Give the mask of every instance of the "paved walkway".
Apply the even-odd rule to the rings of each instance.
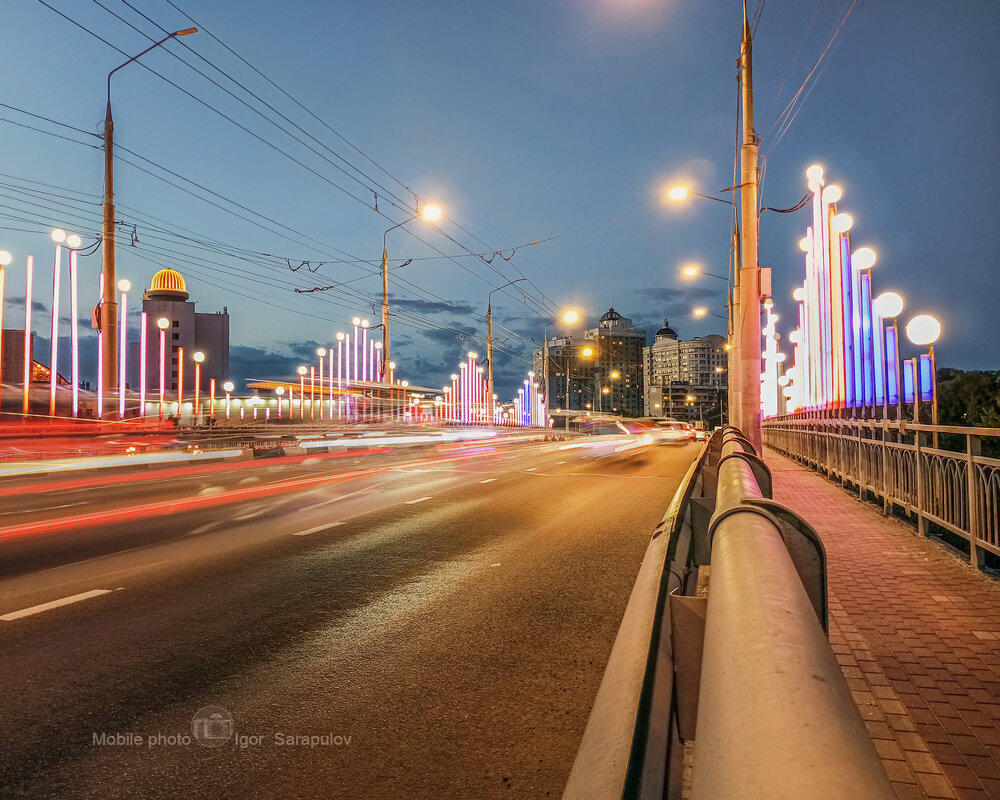
[[[918,536],[915,529],[897,520],[885,518],[877,507],[863,502],[842,487],[768,450],[764,455],[773,473],[775,499],[796,511],[818,531],[827,549],[830,604],[830,639],[898,798],[996,798],[1000,800],[1000,582],[975,570],[940,543]]]

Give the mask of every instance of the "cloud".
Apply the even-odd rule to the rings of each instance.
[[[258,347],[238,345],[230,345],[230,374],[239,387],[248,378],[286,378],[295,375],[296,368],[305,360],[295,354],[276,352]],[[315,358],[315,347],[312,352]]]
[[[436,328],[421,331],[421,335],[425,338],[436,344],[452,348],[460,348],[465,345],[473,345],[478,341],[477,330],[454,321],[450,321],[448,329]]]
[[[675,288],[656,287],[636,290],[633,292],[645,298],[664,303],[677,303],[715,297],[720,292],[704,287],[693,287]]]
[[[467,303],[457,302],[453,303],[416,299],[397,298],[393,297],[390,305],[419,313],[435,314],[444,313],[467,314],[473,313],[477,310]]]
[[[19,296],[10,296],[5,298],[5,305],[14,308],[23,308],[24,306],[25,297],[23,295]],[[32,302],[32,310],[35,312],[47,312],[49,309],[48,305],[33,299]]]

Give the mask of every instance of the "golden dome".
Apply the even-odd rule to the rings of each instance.
[[[175,270],[167,268],[161,270],[154,274],[147,294],[154,297],[158,295],[175,297],[180,296],[186,298],[189,294],[186,288],[185,280],[181,274]]]

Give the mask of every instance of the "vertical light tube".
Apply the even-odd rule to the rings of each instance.
[[[310,365],[310,409],[309,417],[311,421],[315,419],[315,400],[316,378],[315,366]]]
[[[55,247],[55,252],[53,272],[53,295],[51,313],[50,373],[50,385],[49,416],[55,416],[56,410],[56,404],[58,364],[58,329],[61,259],[62,246],[57,243]]]
[[[353,339],[349,341],[353,341],[353,381],[357,382],[358,378],[357,355],[358,345],[357,347],[358,339],[358,326],[356,322],[353,327]]]
[[[159,327],[159,417],[162,421],[164,415],[165,385],[165,329]]]
[[[903,401],[906,403],[913,403],[915,399],[915,365],[913,359],[907,359],[902,362],[902,373]]]
[[[98,368],[97,383],[97,402],[96,415],[98,419],[103,418],[104,411],[103,404],[103,375],[104,371],[103,354],[103,341],[104,335],[103,330],[98,330],[98,353],[97,364]],[[100,314],[101,304],[104,294],[104,277],[103,273],[99,277],[99,293],[98,314]]]
[[[885,358],[887,366],[887,381],[886,390],[888,403],[895,405],[899,403],[900,397],[897,328],[893,325],[885,329]]]
[[[366,326],[362,326],[361,354],[361,381],[368,381],[368,359],[367,355],[368,345],[367,334],[368,330]]]
[[[119,340],[119,419],[124,419],[125,415],[126,375],[127,353],[127,315],[126,311],[127,293],[122,290],[120,301]]]
[[[194,391],[194,425],[198,426],[200,422],[200,377],[201,365],[196,353],[195,368]]]
[[[319,411],[319,419],[322,420],[323,416],[324,382],[324,355],[319,355],[319,365],[318,380],[320,404]]]
[[[919,396],[921,402],[930,402],[933,397],[933,380],[932,361],[929,354],[921,354],[919,357]]]
[[[182,419],[183,411],[184,372],[184,347],[178,347],[178,387],[177,394],[178,420]]]
[[[25,302],[24,347],[24,363],[23,376],[24,380],[23,397],[23,414],[28,416],[29,410],[32,359],[31,342],[31,321],[32,299],[33,267],[33,256],[27,255]]]
[[[216,394],[216,378],[210,378],[210,402],[209,417],[211,420],[215,420]],[[279,409],[280,407],[280,397],[279,399]]]
[[[852,328],[854,355],[854,387],[855,407],[864,406],[864,341],[862,317],[861,271],[855,267],[851,258],[850,278],[851,282],[852,308]]]
[[[874,393],[874,370],[872,322],[871,293],[870,289],[871,277],[870,272],[866,270],[860,276],[860,290],[859,301],[861,317],[861,325],[863,360],[862,368],[863,374],[863,402],[866,407],[872,405]]]
[[[140,401],[139,416],[144,418],[146,409],[147,377],[147,330],[148,320],[146,312],[141,312],[140,317],[140,343],[139,347],[140,353],[140,368],[139,385]]]
[[[79,412],[79,352],[78,329],[77,262],[77,252],[74,248],[70,250],[69,273],[70,284],[71,358],[72,402],[72,416],[77,419]],[[2,302],[2,291],[0,291],[0,302]]]
[[[877,405],[885,406],[885,390],[886,370],[883,320],[873,310],[872,314],[873,336],[873,367],[874,387],[873,402]]]
[[[855,366],[856,362],[856,351],[859,341],[856,330],[854,309],[856,304],[854,289],[855,282],[850,257],[850,237],[846,234],[840,237],[840,256],[839,260],[841,264],[844,346],[845,405],[849,408],[856,407],[857,401]]]
[[[338,334],[337,349],[337,384],[338,392],[337,415],[339,421],[342,413],[342,395],[343,350],[343,341]]]

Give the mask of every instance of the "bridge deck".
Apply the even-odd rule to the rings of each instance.
[[[936,541],[920,537],[912,527],[882,515],[878,507],[862,502],[843,488],[769,450],[765,457],[773,472],[775,499],[801,514],[822,536],[828,555],[831,641],[859,708],[899,798],[1000,798],[1000,582],[973,568]]]

